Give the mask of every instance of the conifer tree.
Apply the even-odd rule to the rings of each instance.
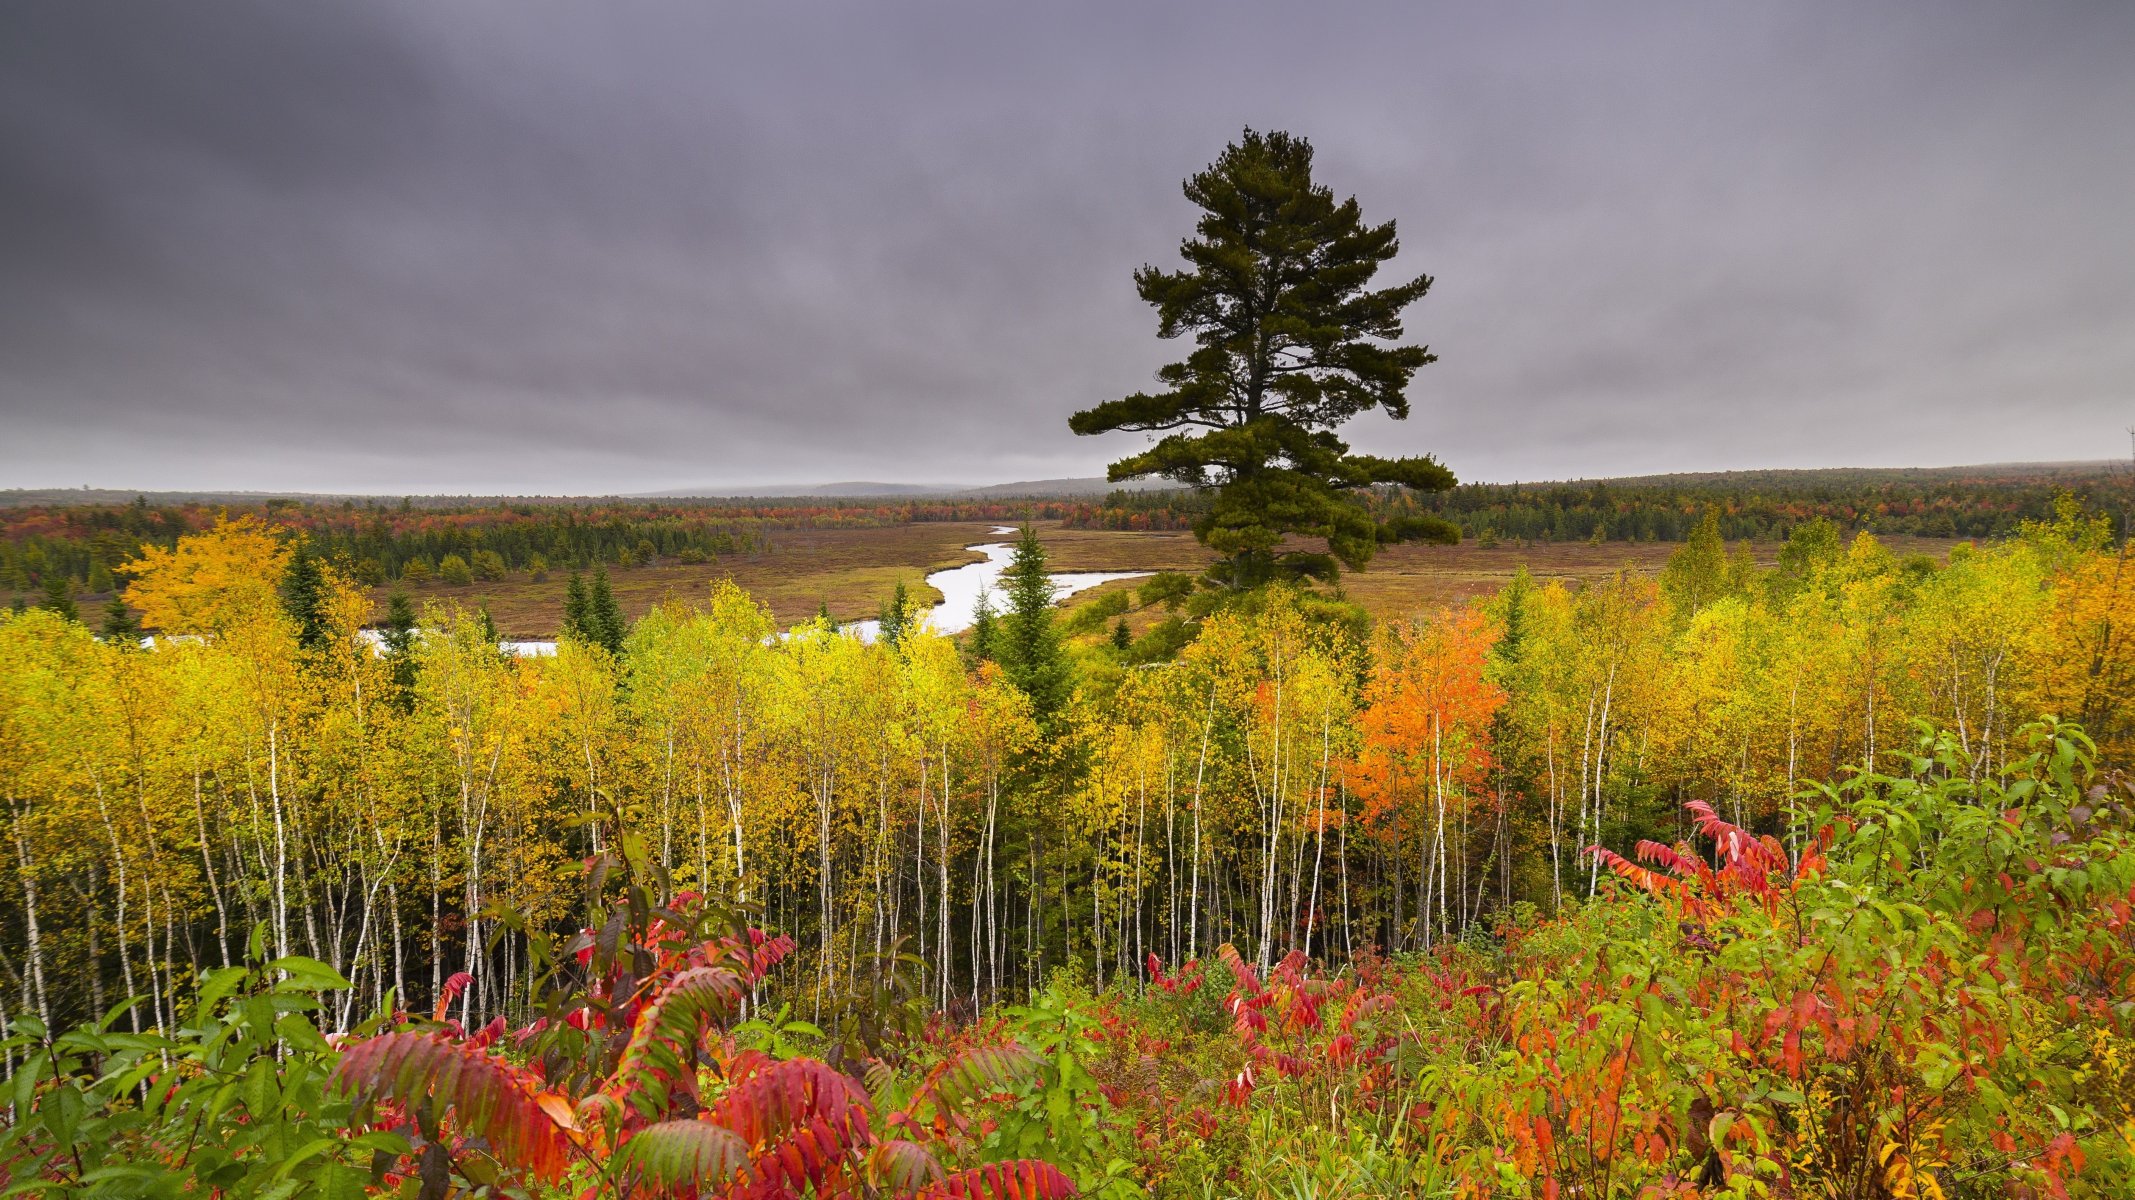
[[[1033,529],[1025,525],[1004,575],[1009,601],[1000,639],[1000,660],[1010,680],[1031,700],[1033,712],[1041,725],[1050,728],[1064,710],[1072,687],[1070,667],[1064,655],[1054,617],[1055,587],[1047,569],[1046,555]]]
[[[1367,290],[1375,273],[1399,252],[1394,223],[1366,225],[1354,197],[1341,202],[1312,176],[1313,150],[1304,138],[1248,130],[1210,166],[1185,181],[1185,195],[1203,210],[1194,236],[1179,247],[1189,269],[1173,272],[1146,265],[1134,274],[1138,292],[1158,313],[1160,338],[1193,337],[1195,349],[1157,373],[1167,391],[1129,395],[1074,414],[1069,427],[1082,436],[1122,431],[1166,432],[1151,448],[1110,464],[1114,482],[1158,475],[1214,495],[1193,531],[1224,558],[1210,574],[1238,588],[1283,575],[1335,576],[1337,563],[1360,570],[1384,541],[1458,541],[1458,528],[1441,518],[1419,515],[1380,521],[1354,496],[1358,490],[1385,483],[1434,492],[1454,487],[1453,473],[1429,456],[1390,459],[1352,453],[1334,430],[1374,407],[1399,420],[1410,412],[1405,390],[1414,372],[1436,359],[1425,346],[1403,345],[1402,310],[1423,297],[1433,282],[1427,275],[1379,291]],[[1279,550],[1291,533],[1326,539],[1328,554]]]
[[[611,655],[620,656],[623,651],[624,640],[628,631],[627,622],[613,594],[608,576],[604,565],[598,565],[586,595],[586,619],[588,639],[608,650]]]
[[[819,609],[815,619],[831,632],[836,632],[839,628],[839,624],[829,609],[827,599],[819,601]]]
[[[1130,650],[1133,642],[1132,632],[1125,617],[1120,617],[1113,628],[1111,636],[1111,643],[1114,649],[1123,652]]]
[[[998,645],[1000,633],[997,615],[993,606],[990,591],[982,585],[975,604],[969,646],[972,662],[997,661],[999,653]]]
[[[893,649],[899,647],[912,629],[914,612],[905,583],[900,579],[895,585],[892,595],[878,614],[878,641]]]
[[[588,594],[583,576],[574,570],[568,578],[563,610],[562,633],[564,637],[587,642],[597,641],[589,622]]]
[[[325,646],[327,638],[323,609],[326,589],[322,569],[316,557],[300,547],[284,572],[280,589],[283,609],[297,626],[299,644],[308,649],[318,650]]]
[[[104,615],[101,633],[106,642],[123,647],[138,647],[142,632],[140,624],[120,596],[115,591],[104,607]]]
[[[73,599],[71,581],[63,572],[55,569],[46,573],[43,585],[44,598],[40,606],[46,610],[54,613],[69,621],[79,620],[78,611]]]
[[[389,596],[387,613],[383,625],[383,648],[390,662],[392,682],[402,697],[412,700],[412,690],[416,681],[417,665],[414,653],[416,640],[417,618],[411,599],[405,592],[396,591]]]

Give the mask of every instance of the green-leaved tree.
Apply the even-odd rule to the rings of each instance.
[[[1192,337],[1194,351],[1157,372],[1165,391],[1130,395],[1074,414],[1069,427],[1082,436],[1122,430],[1165,433],[1149,449],[1110,464],[1110,480],[1159,476],[1214,494],[1209,510],[1194,524],[1197,538],[1225,557],[1211,574],[1235,586],[1251,586],[1280,575],[1334,576],[1338,563],[1361,570],[1382,543],[1401,540],[1458,541],[1457,527],[1431,516],[1376,520],[1355,493],[1378,483],[1439,492],[1455,485],[1453,473],[1429,456],[1390,459],[1352,453],[1334,430],[1374,407],[1400,420],[1410,412],[1405,390],[1414,372],[1436,359],[1424,345],[1403,345],[1402,311],[1432,286],[1428,275],[1375,291],[1369,286],[1379,267],[1399,252],[1394,223],[1367,225],[1354,198],[1340,202],[1312,176],[1312,147],[1304,138],[1248,130],[1210,166],[1185,181],[1185,195],[1203,210],[1194,236],[1181,243],[1187,269],[1169,271],[1146,265],[1134,274],[1138,292],[1158,313],[1160,338]],[[1326,539],[1327,553],[1281,549],[1285,536]]]

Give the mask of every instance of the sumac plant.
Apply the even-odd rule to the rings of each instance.
[[[1073,1195],[1076,1187],[1056,1167],[1035,1159],[957,1164],[970,1118],[961,1111],[1029,1085],[1043,1064],[1016,1042],[970,1047],[936,1067],[900,1106],[880,1108],[862,1083],[821,1061],[738,1047],[730,1031],[793,942],[748,926],[731,913],[691,895],[656,904],[654,887],[633,882],[605,906],[604,919],[554,948],[538,933],[531,936],[545,961],[535,1019],[514,1029],[500,1018],[471,1034],[446,1018],[449,994],[430,1021],[412,1021],[347,1045],[333,1076],[334,1089],[353,1100],[358,1124],[405,1137],[409,1153],[377,1170],[428,1200],[471,1186],[555,1189],[560,1195],[662,1197],[911,1196],[1029,1200]],[[609,863],[596,861],[591,885],[597,898]]]
[[[1688,806],[1697,841],[1639,844],[1635,859],[1593,851],[1631,889],[1520,937],[1496,1035],[1511,1052],[1436,1075],[1440,1111],[1462,1114],[1443,1139],[1473,1184],[1512,1195],[1772,1195],[1863,1198],[2130,1195],[2126,1073],[2117,1067],[2135,1010],[2135,938],[2128,919],[2135,886],[2125,795],[2095,774],[2081,733],[2049,724],[2026,731],[2030,753],[2000,778],[1979,778],[1953,737],[1927,735],[1902,777],[1865,776],[1818,794],[1806,826],[1818,832],[1796,849],[1732,824],[1704,802]]]

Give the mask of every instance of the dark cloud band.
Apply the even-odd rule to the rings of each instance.
[[[1705,5],[1291,6],[759,6],[388,2],[126,4],[73,0],[0,12],[0,484],[555,492],[851,478],[984,481],[1096,473],[1117,448],[1071,438],[1065,413],[1141,386],[1166,355],[1127,278],[1140,262],[1166,259],[1192,219],[1176,185],[1246,123],[1311,135],[1328,180],[1404,230],[1402,262],[1440,280],[1411,325],[1444,359],[1418,377],[1411,423],[1360,423],[1355,440],[1379,452],[1436,451],[1468,478],[1526,478],[1744,466],[2094,458],[2117,452],[2135,366],[2135,121],[2135,9],[2119,4],[1719,7]]]

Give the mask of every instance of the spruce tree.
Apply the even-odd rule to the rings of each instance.
[[[610,654],[620,656],[623,652],[627,622],[613,594],[608,576],[604,565],[598,565],[587,592],[586,603],[587,634],[590,640],[608,650]]]
[[[1121,652],[1132,650],[1133,638],[1131,630],[1125,617],[1120,617],[1112,629],[1111,642],[1114,649]]]
[[[138,648],[142,634],[141,626],[121,597],[115,591],[105,605],[101,634],[106,642],[129,648]]]
[[[905,583],[899,579],[889,600],[879,612],[877,641],[893,649],[897,649],[912,630],[914,611]]]
[[[44,597],[40,607],[70,621],[79,620],[78,611],[73,598],[72,580],[61,571],[55,569],[47,572],[43,582]]]
[[[323,649],[328,641],[324,613],[326,585],[323,572],[317,558],[304,549],[299,549],[285,570],[280,589],[284,611],[297,626],[299,645],[306,649]]]
[[[1455,486],[1452,473],[1429,456],[1392,459],[1353,454],[1333,430],[1374,407],[1399,420],[1410,412],[1405,390],[1414,372],[1436,359],[1425,346],[1396,344],[1404,334],[1400,313],[1430,289],[1428,275],[1376,291],[1366,289],[1379,268],[1399,252],[1394,223],[1367,225],[1354,198],[1341,202],[1312,176],[1313,150],[1304,138],[1248,130],[1209,167],[1185,181],[1185,195],[1203,210],[1194,236],[1180,245],[1188,269],[1173,272],[1146,265],[1134,274],[1140,296],[1157,309],[1160,338],[1193,337],[1195,349],[1157,374],[1167,391],[1129,395],[1074,414],[1069,427],[1080,436],[1126,430],[1166,433],[1154,446],[1110,465],[1114,482],[1158,475],[1213,495],[1194,527],[1197,538],[1224,557],[1210,574],[1240,588],[1285,575],[1335,576],[1337,563],[1360,570],[1383,542],[1410,540],[1457,542],[1458,528],[1437,517],[1414,515],[1379,521],[1354,494],[1379,483],[1437,492]],[[1329,552],[1282,551],[1279,545],[1290,534],[1326,539]]]
[[[597,641],[590,628],[588,598],[585,581],[579,572],[573,571],[568,578],[563,610],[562,633],[564,638],[586,642]]]
[[[415,656],[417,617],[411,598],[404,592],[396,591],[389,596],[387,613],[383,626],[382,646],[389,660],[392,682],[405,703],[412,700],[411,692],[416,682],[417,664]]]
[[[1054,618],[1055,587],[1047,569],[1046,556],[1033,529],[1025,525],[1004,575],[1008,597],[1008,610],[1001,622],[1000,660],[1009,679],[1032,701],[1033,711],[1041,726],[1051,730],[1065,707],[1073,684]]]
[[[973,662],[997,661],[999,656],[998,642],[1000,637],[997,616],[992,604],[990,591],[982,585],[976,600],[969,642],[970,656]]]
[[[829,609],[827,599],[819,601],[819,608],[816,619],[824,628],[833,633],[838,631],[839,624]]]

